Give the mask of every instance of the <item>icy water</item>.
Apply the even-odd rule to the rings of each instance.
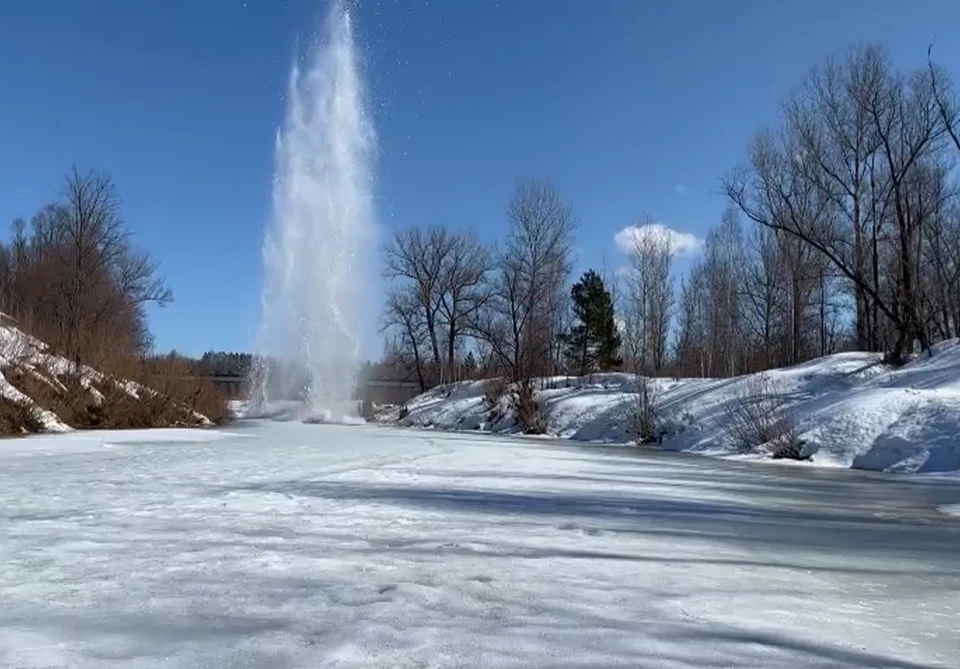
[[[586,667],[897,668],[955,667],[960,653],[960,522],[933,512],[933,505],[960,500],[956,484],[945,479],[898,480],[854,473],[729,463],[680,455],[385,428],[259,422],[224,430],[86,434],[0,442],[0,667]]]

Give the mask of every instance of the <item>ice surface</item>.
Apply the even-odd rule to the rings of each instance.
[[[233,433],[223,430],[215,430],[188,428],[156,428],[139,430],[88,430],[71,432],[63,435],[45,434],[32,436],[28,438],[0,439],[0,462],[7,457],[30,457],[93,452],[125,445],[159,444],[185,442],[192,444],[229,439],[243,438],[243,434]]]
[[[814,451],[812,464],[896,472],[940,472],[960,470],[960,341],[940,343],[929,357],[923,356],[896,371],[881,364],[878,353],[840,353],[766,374],[766,386],[782,401],[786,412],[797,425],[798,436]],[[634,377],[624,374],[598,374],[588,377],[543,379],[539,393],[550,435],[582,441],[629,442],[634,438],[636,397]],[[736,452],[725,431],[731,410],[751,388],[752,379],[748,376],[731,379],[654,379],[658,415],[671,430],[662,445],[669,449],[728,456]],[[499,422],[489,423],[489,408],[485,405],[483,382],[467,382],[434,389],[407,403],[408,414],[401,422],[397,413],[385,417],[409,426],[514,431],[514,417],[506,404]]]
[[[773,467],[687,457],[679,454],[438,432],[265,421],[216,430],[73,434],[0,442],[0,665],[20,668],[307,667],[606,667],[782,669],[955,668],[960,649],[956,628],[960,607],[960,523],[935,508],[960,503],[960,488],[952,477],[894,477],[848,471]],[[20,452],[34,443],[35,458]]]

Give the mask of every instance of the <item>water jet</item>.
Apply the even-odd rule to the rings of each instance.
[[[361,360],[364,299],[369,288],[366,250],[373,242],[373,167],[376,137],[368,113],[349,11],[340,0],[333,1],[321,34],[301,64],[295,63],[290,72],[284,121],[276,136],[272,210],[263,246],[263,285],[255,367],[252,382],[252,414],[268,414],[270,405],[294,398],[300,401],[293,410],[297,419],[354,422],[358,412],[354,397]]]

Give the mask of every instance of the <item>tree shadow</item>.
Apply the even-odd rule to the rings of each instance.
[[[285,495],[409,507],[433,511],[501,517],[552,517],[558,522],[570,519],[582,519],[608,531],[695,535],[744,546],[807,551],[817,549],[852,556],[910,558],[927,562],[936,561],[941,572],[960,573],[960,525],[945,522],[935,528],[906,520],[862,517],[837,510],[774,508],[680,498],[652,498],[637,494],[619,493],[613,494],[497,491],[444,486],[375,484],[341,481],[315,481],[293,480],[251,484],[219,490],[276,493]]]
[[[676,626],[665,632],[665,636],[683,643],[707,643],[714,648],[714,653],[721,658],[708,666],[768,667],[772,659],[770,655],[787,655],[791,666],[799,666],[816,669],[935,669],[935,665],[921,664],[882,656],[862,651],[811,643],[782,634],[730,627],[710,626],[699,626],[695,628]],[[703,661],[697,660],[697,664],[692,666],[704,667]],[[756,664],[750,664],[747,658],[755,658]],[[735,665],[727,663],[735,660]]]

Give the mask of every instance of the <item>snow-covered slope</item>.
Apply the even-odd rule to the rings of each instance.
[[[7,400],[30,407],[47,432],[65,432],[72,429],[54,413],[39,406],[34,400],[9,382],[2,370],[10,371],[15,369],[53,387],[64,388],[59,376],[72,370],[70,363],[62,357],[51,354],[46,344],[14,327],[2,326],[0,330],[0,396]],[[88,384],[99,379],[100,375],[94,369],[82,368],[81,377]]]
[[[761,385],[775,400],[777,407],[788,419],[814,464],[900,472],[939,472],[960,470],[960,342],[955,340],[935,346],[931,356],[926,355],[897,370],[884,366],[876,353],[841,353],[787,368],[731,379],[654,379],[658,418],[667,429],[661,447],[716,455],[733,455],[739,453],[728,432],[732,412]],[[635,432],[636,383],[631,374],[600,374],[591,377],[542,379],[537,383],[548,435],[584,441],[632,442]],[[501,402],[502,415],[490,421],[491,413],[484,399],[484,382],[466,382],[437,388],[408,402],[401,420],[399,410],[382,416],[383,420],[412,426],[516,432],[516,419],[505,402]]]
[[[52,353],[48,345],[14,327],[0,325],[0,399],[27,407],[32,411],[34,417],[44,432],[67,432],[72,429],[58,414],[44,407],[42,401],[27,394],[9,379],[17,377],[30,378],[31,385],[50,389],[53,393],[69,391],[64,382],[69,377],[78,378],[80,386],[85,390],[92,402],[99,405],[105,399],[100,389],[111,384],[134,400],[140,400],[144,393],[156,393],[133,381],[110,378],[93,368],[83,365],[79,369],[67,359]],[[211,425],[210,421],[204,416],[194,413],[197,425]]]

